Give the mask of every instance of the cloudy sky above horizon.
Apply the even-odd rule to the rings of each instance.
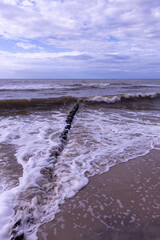
[[[160,78],[160,2],[156,0],[56,0],[1,0],[0,5],[0,78]]]

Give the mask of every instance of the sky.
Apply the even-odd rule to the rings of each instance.
[[[0,78],[160,78],[160,0],[57,0],[0,0]]]

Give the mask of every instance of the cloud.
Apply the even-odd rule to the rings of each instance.
[[[36,45],[28,43],[22,42],[18,42],[16,43],[17,47],[18,47],[22,48],[26,50],[34,48],[36,48]]]
[[[58,68],[70,68],[76,66],[77,69],[83,66],[89,70],[99,68],[106,69],[106,74],[109,69],[116,69],[124,71],[128,68],[132,72],[141,65],[141,69],[149,68],[148,66],[156,68],[156,64],[148,65],[155,61],[160,61],[160,48],[159,44],[160,38],[160,33],[159,29],[160,23],[160,3],[156,0],[136,0],[132,1],[128,0],[94,0],[90,1],[84,0],[51,0],[2,0],[0,3],[0,36],[6,39],[17,40],[16,45],[18,48],[14,67],[22,66],[19,62],[18,58],[22,60],[26,59],[33,63],[32,67],[38,68],[38,63],[41,68],[41,61],[44,60],[44,66],[51,66],[52,64]],[[41,44],[48,46],[51,52],[47,53],[47,48],[42,51]],[[6,59],[12,59],[12,54],[3,53]],[[20,49],[26,50],[26,55],[21,55]],[[59,56],[54,53],[55,49],[60,49]],[[33,49],[38,51],[33,54],[29,53]],[[25,61],[26,68],[29,68]],[[73,53],[78,53],[78,55],[73,55]]]
[[[12,38],[20,38],[35,39],[40,38],[46,41],[52,38],[52,44],[54,44],[54,39],[58,39],[60,45],[64,44],[65,40],[77,41],[77,39],[85,39],[89,41],[95,38],[102,39],[111,35],[117,39],[126,40],[125,37],[137,37],[137,34],[141,32],[142,37],[149,37],[151,32],[153,35],[153,30],[156,32],[153,24],[158,25],[160,21],[157,17],[159,13],[159,6],[151,5],[145,7],[144,1],[134,1],[125,0],[111,1],[102,0],[84,1],[73,0],[59,1],[42,0],[32,1],[19,1],[19,5],[15,3],[17,2],[13,0],[11,5],[8,0],[0,3],[1,15],[1,21],[2,23],[0,29],[1,35],[8,36]]]
[[[26,53],[12,53],[5,51],[0,51],[0,55],[1,61],[0,71],[3,71],[8,69],[16,72],[21,71],[27,69],[27,70],[40,71],[40,72],[57,69],[71,68],[71,69],[79,67],[81,56],[83,57],[86,53],[76,52],[77,51],[72,52],[50,53],[46,52]],[[77,62],[76,64],[75,60],[77,56]]]

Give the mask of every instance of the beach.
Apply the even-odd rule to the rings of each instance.
[[[158,189],[159,185],[160,117],[160,80],[144,80],[104,79],[58,80],[54,79],[42,80],[13,80],[0,80],[0,186],[0,240],[15,240],[20,239],[29,240],[98,239],[149,239],[157,240],[159,236],[159,196]]]
[[[64,240],[68,239],[73,240],[89,239],[102,240],[102,239],[109,240],[160,240],[160,191],[160,150],[152,150],[147,155],[136,158],[124,163],[121,163],[113,167],[107,172],[100,175],[96,175],[89,178],[89,184],[78,192],[75,197],[66,200],[65,204],[60,206],[60,212],[56,215],[55,220],[42,225],[38,231],[38,240]]]

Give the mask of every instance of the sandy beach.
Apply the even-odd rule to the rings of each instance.
[[[60,207],[60,211],[56,216],[55,220],[41,226],[38,232],[38,240],[78,240],[82,239],[87,240],[99,240],[103,239],[108,240],[160,240],[160,194],[159,190],[160,184],[160,151],[156,150],[151,150],[149,154],[112,167],[109,171],[103,174],[94,176],[89,179],[89,184],[84,188],[78,192],[76,196],[70,199],[66,200],[66,203]]]

